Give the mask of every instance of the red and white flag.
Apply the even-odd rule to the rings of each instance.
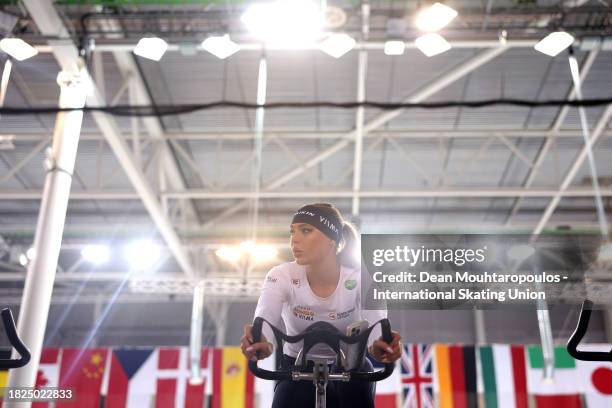
[[[35,386],[38,389],[46,387],[59,387],[60,357],[61,352],[59,348],[44,348],[41,353],[40,363],[37,372],[37,376]],[[32,408],[46,408],[50,406],[50,402],[32,402]]]
[[[607,362],[577,361],[577,368],[582,384],[582,388],[588,408],[605,408],[612,407],[612,362]],[[610,344],[591,344],[579,346],[579,349],[585,351],[607,351],[611,348]]]

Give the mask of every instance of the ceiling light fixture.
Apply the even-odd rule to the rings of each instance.
[[[321,37],[324,23],[324,17],[318,3],[311,0],[279,0],[273,2],[254,4],[242,15],[241,20],[254,35],[261,40],[274,45],[285,46],[292,48],[299,48]]]
[[[38,50],[26,42],[21,39],[17,38],[5,38],[0,41],[0,49],[11,56],[13,58],[19,61],[22,61],[30,58],[38,54]]]
[[[534,48],[538,51],[549,56],[554,57],[567,48],[574,42],[574,38],[571,34],[561,31],[557,31],[559,32],[554,32],[548,35],[536,44]]]
[[[447,51],[451,49],[451,45],[440,35],[435,33],[430,33],[418,37],[415,41],[416,47],[428,57],[431,57],[442,53]]]
[[[436,3],[431,6],[424,9],[418,13],[416,20],[416,24],[419,29],[423,31],[432,32],[438,31],[447,25],[458,15],[457,11],[441,3]]]
[[[384,45],[384,53],[387,55],[392,56],[403,55],[405,50],[405,43],[402,41],[390,40],[392,41],[386,41]]]
[[[332,34],[320,44],[320,49],[327,54],[335,58],[339,58],[354,48],[356,42],[353,38],[346,34]]]
[[[231,40],[228,34],[221,36],[212,36],[207,38],[202,42],[201,47],[208,52],[220,59],[224,59],[232,55],[241,49],[239,46]]]
[[[148,59],[155,61],[160,61],[162,57],[166,51],[168,47],[167,42],[160,38],[156,37],[145,37],[140,39],[133,51],[135,55]]]

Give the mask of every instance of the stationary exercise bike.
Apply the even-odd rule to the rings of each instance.
[[[259,368],[256,361],[249,361],[248,365],[251,372],[257,377],[268,380],[312,381],[315,386],[315,408],[326,408],[326,386],[329,381],[365,381],[370,382],[383,380],[391,375],[395,367],[395,363],[386,363],[383,370],[368,372],[357,371],[365,355],[369,334],[377,324],[381,324],[382,337],[385,342],[390,343],[392,339],[390,324],[388,319],[383,319],[358,334],[349,336],[343,334],[338,329],[328,322],[317,322],[310,325],[300,334],[290,337],[261,317],[257,317],[254,321],[252,331],[253,341],[256,343],[261,341],[262,326],[264,322],[269,325],[273,332],[277,345],[275,349],[276,361],[276,371],[271,371]],[[318,344],[327,344],[336,354],[336,366],[343,371],[339,373],[331,373],[328,364],[328,359],[310,358],[308,354],[312,347]],[[296,358],[294,366],[289,366],[283,357],[283,342],[296,343],[303,340],[303,346]],[[351,359],[344,353],[341,343],[346,344],[354,354]],[[307,364],[310,359],[314,364],[312,372],[307,372]]]
[[[1,313],[4,324],[6,333],[10,343],[20,354],[20,359],[0,359],[0,369],[5,370],[23,367],[30,361],[31,355],[27,348],[19,338],[11,311],[7,308],[1,310]]]

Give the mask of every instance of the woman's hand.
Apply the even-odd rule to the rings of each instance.
[[[391,343],[387,343],[382,340],[382,337],[375,341],[372,345],[368,350],[371,356],[378,361],[384,363],[391,363],[397,360],[401,357],[402,349],[400,339],[401,341],[401,337],[399,333],[395,331],[392,331],[392,339]]]
[[[267,341],[265,336],[262,333],[261,337],[261,341],[257,343],[253,343],[252,330],[253,325],[244,325],[244,334],[241,338],[241,349],[243,354],[251,361],[255,361],[259,360],[264,359],[271,355],[273,351],[273,344]]]

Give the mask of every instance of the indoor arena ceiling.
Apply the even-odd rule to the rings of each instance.
[[[258,281],[268,266],[262,265],[248,277],[229,268],[213,256],[219,245],[250,238],[256,198],[258,202],[257,238],[280,245],[280,257],[289,259],[288,226],[293,211],[306,202],[331,201],[364,232],[533,232],[542,221],[544,212],[552,199],[561,198],[543,231],[567,230],[598,231],[588,163],[577,162],[584,145],[578,109],[566,107],[524,107],[498,105],[479,108],[460,107],[385,111],[365,108],[362,160],[355,162],[356,110],[324,107],[272,109],[265,111],[259,195],[254,193],[255,110],[221,107],[187,114],[139,119],[114,116],[109,121],[87,113],[83,122],[56,283],[70,296],[77,286],[92,296],[123,281],[115,276],[128,267],[118,260],[95,270],[99,275],[83,286],[78,279],[92,268],[79,262],[79,250],[89,243],[110,242],[117,245],[142,236],[154,236],[163,247],[166,241],[142,195],[108,137],[125,140],[132,151],[129,165],[142,171],[141,183],[147,185],[191,259],[193,269],[214,278],[209,293],[222,295],[238,284],[250,300],[258,287],[249,288],[249,278]],[[409,45],[417,35],[413,22],[419,1],[371,1],[366,39],[361,1],[328,1],[330,30],[349,34],[357,40],[356,49],[337,59],[314,49],[292,50],[262,49],[239,21],[247,1],[163,2],[138,7],[122,1],[71,1],[43,2],[42,13],[33,13],[29,2],[3,2],[2,11],[12,34],[40,47],[37,56],[12,65],[4,107],[57,106],[60,90],[55,78],[69,60],[58,49],[79,50],[85,44],[88,68],[106,105],[180,105],[223,101],[256,102],[259,60],[264,52],[267,63],[267,102],[355,102],[361,84],[368,102],[434,102],[510,98],[538,100],[574,98],[567,52],[552,58],[534,50],[533,45],[550,32],[562,27],[576,36],[575,52],[583,75],[582,93],[585,98],[609,98],[612,94],[612,55],[610,7],[605,1],[467,0],[445,2],[460,12],[456,20],[442,32],[454,48],[430,59],[410,45],[402,56],[386,56],[381,45],[385,40],[402,38]],[[5,115],[0,118],[0,231],[5,247],[0,246],[4,296],[19,295],[23,271],[17,259],[32,244],[44,181],[44,154],[51,141],[56,117],[51,114]],[[612,209],[612,141],[610,137],[610,106],[586,108],[591,135],[598,137],[594,152],[607,213]],[[164,249],[169,259],[159,269],[178,277],[160,289],[150,280],[132,283],[135,292],[190,293],[182,289],[184,274],[171,249]],[[143,32],[162,37],[171,45],[159,63],[135,56],[130,51]],[[244,48],[224,61],[197,47],[207,35],[226,33]],[[358,74],[362,49],[367,51],[366,74],[362,83]],[[566,192],[559,188],[575,166],[577,170]],[[359,187],[354,189],[354,171],[361,172]],[[356,199],[359,203],[358,215],[351,216]]]

